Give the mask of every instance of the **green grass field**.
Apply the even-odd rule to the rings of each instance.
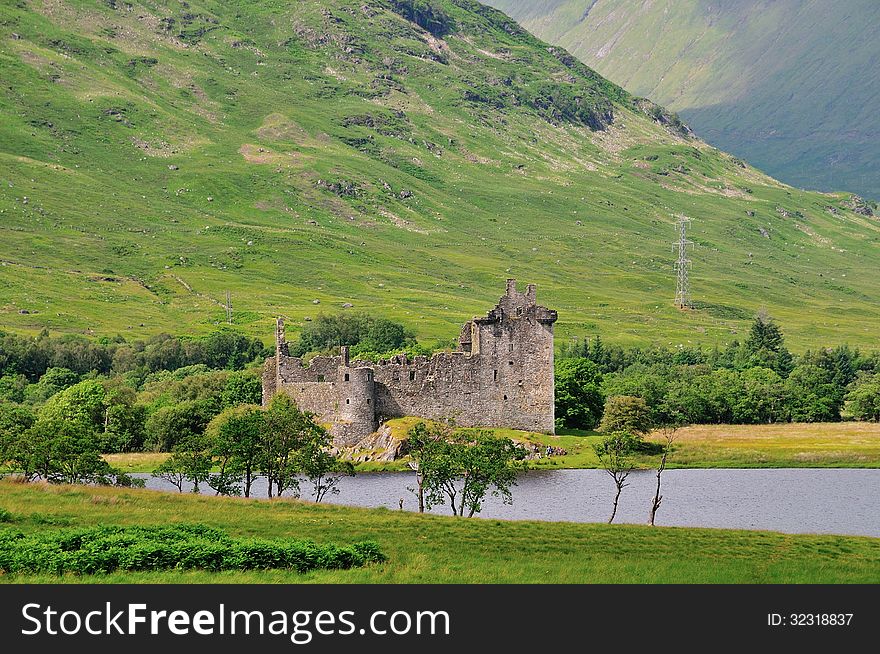
[[[880,222],[841,208],[848,196],[792,189],[698,140],[684,138],[639,110],[632,98],[481,5],[434,1],[454,22],[451,31],[436,38],[382,6],[352,1],[208,0],[115,3],[75,1],[3,3],[0,15],[0,328],[32,333],[41,329],[101,336],[142,337],[160,332],[205,333],[225,320],[225,292],[231,291],[235,327],[270,341],[276,314],[288,315],[291,336],[303,318],[341,309],[343,303],[403,321],[428,342],[454,339],[462,322],[493,307],[508,277],[539,284],[538,302],[559,310],[558,340],[600,332],[607,343],[714,344],[742,338],[753,314],[764,305],[780,323],[793,350],[838,343],[877,344]],[[692,290],[697,309],[683,313],[672,306],[674,213],[693,217]],[[567,95],[614,112],[613,125],[597,132],[562,112]]]
[[[17,484],[0,480],[0,506],[17,516],[14,522],[0,524],[0,529],[13,528],[28,532],[65,527],[102,524],[151,525],[187,522],[222,528],[232,536],[291,537],[344,544],[371,538],[390,557],[386,563],[348,571],[321,571],[301,575],[286,571],[209,573],[187,572],[137,573],[58,578],[50,575],[0,576],[5,583],[247,583],[795,583],[880,583],[880,539],[832,536],[792,535],[764,532],[589,524],[521,522],[458,518],[314,504],[293,500],[246,500],[103,488]]]

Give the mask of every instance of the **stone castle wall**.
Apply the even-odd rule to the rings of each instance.
[[[339,444],[350,445],[376,430],[381,421],[392,417],[415,416],[433,419],[454,419],[459,426],[505,427],[549,433],[554,431],[553,325],[557,318],[557,313],[535,304],[535,285],[529,285],[526,293],[518,293],[514,280],[508,280],[507,292],[487,316],[469,321],[461,329],[459,351],[409,359],[402,355],[376,363],[349,360],[347,347],[336,357],[315,357],[306,367],[300,359],[288,356],[283,324],[280,320],[276,333],[276,356],[267,360],[263,376],[264,402],[277,392],[288,393],[301,409],[315,413],[321,422],[332,424],[332,433]]]

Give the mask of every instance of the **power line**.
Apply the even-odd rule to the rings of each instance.
[[[676,224],[679,233],[679,237],[678,241],[673,243],[673,248],[677,248],[678,252],[678,258],[674,265],[677,279],[676,292],[674,303],[677,308],[682,309],[692,308],[690,293],[688,271],[691,264],[691,260],[687,258],[687,249],[688,245],[693,245],[693,241],[687,240],[686,235],[687,224],[691,222],[691,219],[682,215],[678,215]]]

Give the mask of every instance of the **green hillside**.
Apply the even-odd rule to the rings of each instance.
[[[795,348],[840,342],[875,344],[880,301],[880,220],[845,209],[849,196],[796,191],[689,136],[670,115],[605,81],[566,53],[536,40],[500,13],[468,0],[413,2],[220,0],[126,2],[122,0],[20,1],[0,5],[0,328],[18,331],[49,329],[98,335],[208,332],[225,319],[225,292],[231,291],[235,325],[269,341],[275,314],[286,314],[293,329],[303,317],[341,309],[343,302],[404,321],[424,339],[453,339],[462,321],[493,306],[508,276],[539,284],[539,302],[559,310],[561,338],[597,332],[610,343],[715,343],[741,337],[754,311],[767,306]],[[678,212],[693,217],[692,289],[698,310],[682,313],[673,308],[672,225]]]
[[[589,65],[634,93],[642,94],[681,113],[701,137],[720,148],[744,158],[768,173],[798,187],[849,190],[880,199],[880,157],[876,146],[880,132],[880,118],[875,110],[880,94],[880,4],[873,0],[844,0],[838,3],[819,0],[742,0],[716,3],[710,0],[539,0],[488,0],[490,4],[512,15],[536,35],[569,50]]]

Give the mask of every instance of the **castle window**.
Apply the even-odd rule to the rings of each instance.
[[[509,352],[513,352],[514,348],[514,347],[513,343],[510,343],[509,346]]]
[[[346,399],[346,403],[347,405],[350,404],[350,399]]]
[[[344,381],[348,382],[350,380],[350,376],[349,373],[345,373],[344,377]]]
[[[505,394],[503,397],[505,401],[508,400],[508,396]]]
[[[498,371],[497,369],[493,371],[493,381],[498,381]]]
[[[415,379],[415,371],[410,371],[409,374],[409,379],[410,381],[414,381]]]
[[[371,403],[371,399],[369,398],[368,397],[366,401],[367,405],[370,405]]]
[[[514,361],[510,360],[512,361],[509,361],[509,365],[512,365],[510,366],[514,365]]]
[[[517,307],[516,311],[516,315],[520,317],[523,313],[523,308],[521,307]]]

